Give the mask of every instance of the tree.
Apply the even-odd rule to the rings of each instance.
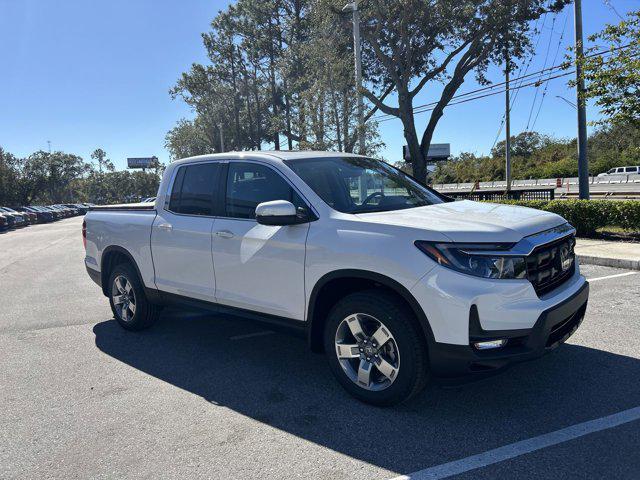
[[[113,172],[115,169],[114,164],[110,160],[106,158],[106,152],[100,148],[98,148],[91,154],[91,158],[98,162],[98,167],[101,174],[104,168],[107,171]]]
[[[510,66],[531,49],[530,34],[531,22],[546,12],[559,11],[570,0],[436,0],[370,0],[361,7],[364,63],[366,78],[372,89],[364,88],[363,93],[372,104],[386,114],[399,118],[403,122],[404,134],[412,160],[413,173],[420,180],[426,180],[426,155],[438,122],[443,115],[444,110],[472,70],[480,83],[489,83],[484,74],[489,64],[503,64],[506,56],[510,57]],[[413,114],[414,100],[427,84],[441,82],[443,87],[420,138]],[[397,107],[383,101],[391,88],[397,96]]]
[[[600,109],[605,118],[599,122],[594,122],[603,125],[608,123],[629,124],[640,125],[640,10],[628,13],[628,18],[615,25],[608,25],[600,32],[589,37],[589,41],[599,43],[586,50],[585,55],[577,60],[582,64],[586,85],[585,98],[590,99],[595,99],[595,103]],[[608,45],[609,51],[607,56],[595,54],[603,49],[601,42]]]
[[[180,97],[194,110],[195,119],[191,121],[182,120],[166,135],[167,146],[174,158],[209,149],[222,150],[219,140],[221,128],[226,150],[260,150],[266,142],[277,150],[284,147],[293,148],[352,151],[355,143],[355,92],[351,32],[341,19],[331,13],[332,0],[238,0],[235,4],[218,14],[211,23],[212,29],[202,37],[211,65],[193,64],[189,72],[184,73],[170,92],[174,98]],[[381,145],[375,121],[367,125],[367,153],[374,154]]]
[[[179,159],[197,155],[201,155],[215,151],[214,143],[206,131],[203,125],[200,116],[194,120],[189,120],[183,119],[179,120],[176,126],[168,132],[165,138],[165,147],[169,152],[172,159]]]
[[[528,158],[536,151],[544,147],[550,140],[548,136],[532,131],[525,131],[515,136],[511,136],[511,152],[513,156]],[[506,141],[503,140],[498,142],[491,151],[492,157],[504,158]]]
[[[14,205],[18,202],[19,196],[19,159],[12,154],[0,147],[0,205]]]

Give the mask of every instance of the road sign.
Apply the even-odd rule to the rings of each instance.
[[[427,158],[427,162],[431,162],[447,160],[450,156],[450,143],[444,143],[442,144],[431,144],[428,151]],[[403,157],[406,162],[411,162],[411,159],[409,151],[408,146],[404,145],[403,148]]]
[[[151,157],[141,157],[127,158],[128,168],[136,169],[140,168],[142,169],[151,168],[155,167],[158,163],[158,159],[155,155]]]

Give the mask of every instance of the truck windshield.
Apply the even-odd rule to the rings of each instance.
[[[303,159],[288,160],[284,162],[331,207],[343,213],[361,213],[389,211],[443,203],[438,194],[417,182],[401,171],[381,161],[359,157],[334,157],[329,158]]]

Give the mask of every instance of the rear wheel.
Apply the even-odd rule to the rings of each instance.
[[[144,290],[135,270],[128,264],[124,263],[116,266],[112,271],[109,278],[109,296],[110,304],[114,317],[122,327],[128,330],[141,330],[149,327],[158,319],[160,312],[160,307],[149,302],[146,297]]]
[[[428,377],[426,341],[413,313],[397,298],[384,292],[370,290],[349,295],[338,302],[330,312],[325,331],[324,341],[330,367],[338,380],[347,391],[359,400],[376,405],[383,406],[398,404],[411,398],[422,390]]]

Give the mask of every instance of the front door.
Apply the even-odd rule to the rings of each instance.
[[[298,207],[305,207],[305,203],[289,183],[274,169],[264,164],[246,161],[230,161],[226,180],[225,211],[222,218],[216,219],[213,230],[213,253],[216,282],[217,301],[222,304],[300,320],[304,319],[305,304],[304,273],[305,247],[309,224],[286,226],[267,226],[258,224],[255,219],[255,208],[260,203],[273,200],[288,200]]]
[[[209,162],[185,165],[177,170],[171,189],[169,204],[159,211],[152,228],[151,243],[157,289],[170,293],[211,302],[215,302],[215,280],[212,256],[212,231],[215,221],[214,197],[219,183],[219,174],[222,169],[221,164]]]

